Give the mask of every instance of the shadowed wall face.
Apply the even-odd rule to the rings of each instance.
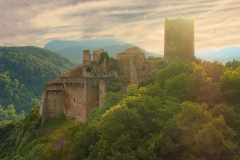
[[[90,51],[88,50],[84,50],[83,53],[83,64],[87,65],[91,65],[91,60]]]
[[[46,109],[46,117],[44,118],[48,119],[54,117],[61,117],[59,116],[63,115],[63,106],[62,95],[62,91],[60,90],[51,90],[47,91],[47,105],[48,107]]]
[[[176,18],[178,19],[168,20],[166,17],[165,22],[165,28],[164,47],[164,59],[165,59],[167,63],[182,60],[192,60],[194,57],[194,19],[192,18],[188,19],[184,19],[180,17]]]

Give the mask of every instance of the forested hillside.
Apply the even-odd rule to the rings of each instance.
[[[126,95],[122,95],[119,93],[107,92],[105,99],[105,103],[101,108],[92,110],[90,118],[86,123],[71,121],[66,121],[64,117],[55,118],[46,122],[43,127],[39,126],[40,115],[38,113],[38,106],[34,107],[31,111],[30,115],[21,122],[2,125],[0,128],[0,134],[5,136],[0,141],[0,159],[5,159],[64,160],[93,159],[104,159],[159,160],[163,159],[168,160],[219,160],[240,159],[240,149],[239,145],[240,141],[240,97],[240,61],[229,62],[224,67],[221,63],[215,62],[198,61],[192,62],[188,61],[170,64],[166,67],[157,71],[152,77],[147,86],[141,86],[133,85],[128,87]]]
[[[0,47],[0,107],[7,112],[7,107],[12,104],[14,107],[17,113],[20,113],[22,110],[29,114],[30,109],[39,102],[42,91],[44,84],[53,79],[57,77],[63,73],[73,68],[78,64],[54,52],[44,49],[36,47],[32,47]]]

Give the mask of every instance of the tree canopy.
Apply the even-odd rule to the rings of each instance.
[[[38,103],[40,99],[42,87],[49,81],[57,77],[63,73],[73,68],[78,64],[58,54],[48,50],[36,47],[28,47],[0,47],[0,103],[3,109],[6,109],[9,105],[13,104],[17,113],[19,114],[23,111],[29,113],[30,109]]]
[[[44,126],[39,127],[39,123],[40,116],[37,111],[39,106],[34,107],[29,114],[23,121],[16,123],[10,123],[0,127],[0,132],[5,135],[5,140],[1,140],[0,152],[5,152],[0,158],[25,159],[44,159],[48,160],[61,159],[65,160],[74,159],[113,159],[170,160],[180,159],[181,160],[217,160],[240,159],[240,132],[239,125],[240,121],[239,82],[240,67],[230,68],[219,63],[215,62],[206,62],[202,61],[198,63],[187,61],[182,62],[173,63],[157,71],[153,77],[154,82],[145,86],[131,85],[128,88],[125,96],[120,93],[108,92],[105,98],[105,103],[102,107],[93,109],[87,122],[66,121],[64,117],[53,118],[47,121]]]

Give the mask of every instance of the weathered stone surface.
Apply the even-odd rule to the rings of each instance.
[[[93,53],[93,61],[94,63],[98,63],[100,58],[100,54],[104,52],[104,49],[100,49],[98,50],[94,50]]]
[[[91,61],[91,56],[89,50],[83,50],[83,63],[75,68],[71,70],[57,78],[47,83],[43,88],[42,99],[39,112],[42,116],[42,126],[46,120],[54,117],[58,117],[64,114],[67,119],[73,119],[79,121],[85,122],[89,118],[89,114],[90,110],[96,107],[101,107],[104,103],[104,99],[105,93],[108,87],[110,88],[109,82],[113,80],[117,80],[119,78],[118,71],[112,70],[108,73],[108,66],[105,58],[101,64],[98,63],[100,55],[104,50],[93,51],[93,61]],[[139,77],[144,77],[146,79],[146,75],[151,69],[149,63],[142,52],[136,47],[125,50],[127,51],[118,54],[117,63],[119,64],[118,68],[119,72],[123,75],[130,75],[130,84],[137,84],[139,81]]]
[[[167,63],[183,60],[193,60],[194,56],[194,19],[192,18],[188,19],[184,19],[180,17],[176,18],[178,19],[168,20],[166,17],[165,22],[165,28],[164,47],[164,58]]]
[[[83,65],[91,65],[91,58],[90,51],[88,50],[84,50],[83,53]]]

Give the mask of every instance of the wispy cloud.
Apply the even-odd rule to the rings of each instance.
[[[163,53],[164,21],[165,17],[170,18],[175,18],[180,15],[185,18],[194,17],[195,21],[195,50],[200,51],[208,49],[240,45],[240,3],[236,0],[218,0],[214,1],[202,0],[195,0],[197,1],[187,0],[180,1],[174,0],[168,1],[164,0],[160,1],[152,0],[147,1],[143,0],[125,0],[121,1],[115,0],[52,0],[53,1],[41,0],[35,1],[23,0],[13,1],[1,0],[0,5],[1,14],[0,19],[0,45],[30,45],[41,46],[54,39],[78,40],[91,39],[111,38],[120,40],[140,46],[149,51],[157,53]]]

